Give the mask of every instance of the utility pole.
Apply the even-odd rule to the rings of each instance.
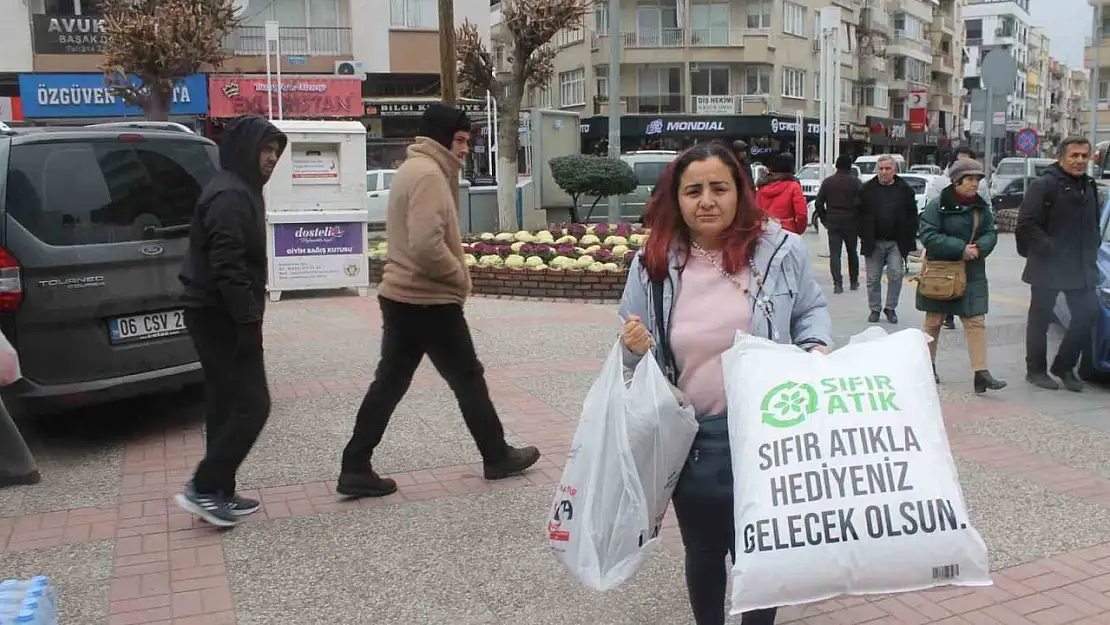
[[[1102,0],[1093,0],[1092,30],[1093,62],[1089,75],[1090,85],[1090,110],[1089,114],[1090,126],[1088,137],[1092,151],[1097,143],[1098,102],[1100,75],[1100,56],[1102,36],[1101,22],[1102,16]]]
[[[609,132],[608,157],[619,160],[621,152],[621,58],[623,39],[621,28],[621,9],[619,0],[608,0],[608,14],[610,45],[610,60],[608,72],[608,110]],[[621,196],[610,196],[608,200],[608,222],[615,223],[622,221]]]
[[[440,29],[439,43],[440,51],[440,66],[441,98],[444,103],[451,106],[456,106],[458,97],[457,85],[456,40],[453,0],[438,0],[438,22]],[[458,207],[459,189],[459,179],[462,174],[460,169],[460,175],[449,181]]]

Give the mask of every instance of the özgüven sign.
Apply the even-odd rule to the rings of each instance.
[[[333,288],[337,286],[366,286],[367,279],[362,270],[366,262],[366,244],[363,223],[309,223],[305,224],[273,224],[275,276],[283,288]]]
[[[280,87],[283,117],[289,118],[361,117],[363,113],[361,94],[362,83],[359,79],[347,78],[296,76],[285,76]],[[274,90],[273,111],[275,116],[278,111],[277,93],[278,89],[276,77],[269,85],[265,76],[242,76],[238,77],[213,77],[209,78],[210,107],[209,116],[219,118],[228,118],[246,114],[268,115],[270,110],[270,93]]]
[[[114,94],[105,82],[104,75],[99,73],[81,74],[23,74],[18,77],[24,117],[29,119],[42,118],[116,117],[141,114],[139,107],[126,104],[122,97]],[[171,115],[199,115],[207,112],[208,106],[206,74],[195,74],[177,81],[172,94]],[[133,84],[139,84],[138,78],[132,78]]]

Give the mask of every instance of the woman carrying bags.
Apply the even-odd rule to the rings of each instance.
[[[985,175],[980,163],[970,158],[953,162],[948,173],[952,184],[944,189],[939,196],[927,205],[920,217],[918,237],[925,249],[925,259],[919,280],[915,308],[926,313],[923,330],[933,338],[930,348],[934,363],[934,378],[939,382],[935,366],[936,344],[947,314],[960,316],[971,363],[975,393],[1003,389],[1007,383],[994,379],[987,368],[987,343],[984,318],[989,308],[989,292],[985,261],[996,245],[997,235],[992,209],[979,193],[979,186]]]
[[[734,551],[733,485],[721,354],[731,348],[738,330],[817,353],[827,353],[832,341],[830,316],[802,239],[768,218],[756,204],[750,185],[731,149],[717,144],[700,144],[682,153],[663,175],[648,212],[652,230],[642,252],[631,263],[619,313],[626,322],[621,332],[625,368],[633,368],[649,350],[676,389],[694,406],[700,427],[672,499],[686,551],[685,566],[689,597],[696,625],[725,625],[725,597],[728,574],[724,557]],[[741,625],[773,625],[777,611],[773,608],[744,613]]]
[[[784,153],[775,157],[770,168],[770,173],[758,181],[757,204],[766,214],[780,223],[785,230],[801,235],[805,233],[808,223],[808,214],[807,205],[801,185],[794,175],[794,156],[788,153]]]

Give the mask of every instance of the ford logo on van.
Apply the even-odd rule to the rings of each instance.
[[[156,256],[161,254],[164,252],[164,248],[162,246],[154,244],[144,245],[140,250],[143,255],[150,256]]]

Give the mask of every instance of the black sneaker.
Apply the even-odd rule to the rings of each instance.
[[[955,324],[955,320],[953,315],[947,315],[944,320],[943,327],[947,329],[953,330],[956,328]]]
[[[507,478],[524,472],[538,461],[541,455],[537,447],[531,446],[520,448],[516,448],[509,446],[506,459],[496,463],[485,463],[484,468],[484,477],[488,480],[497,480]]]
[[[868,323],[878,323],[880,319],[880,313],[877,311],[871,311],[868,317]]]
[[[852,280],[850,283],[850,290],[852,291],[856,291],[860,288],[860,284],[858,280]]]
[[[843,285],[839,283],[835,283],[837,284],[834,284],[833,293],[836,294],[841,294],[844,292]]]
[[[342,495],[353,498],[370,497],[383,497],[397,492],[398,488],[396,481],[392,479],[382,477],[371,469],[366,472],[343,472],[339,477],[336,488],[336,492]]]
[[[884,310],[885,317],[890,324],[898,324],[898,317],[895,310],[889,308]]]
[[[210,524],[219,527],[234,527],[237,523],[237,517],[226,500],[218,494],[201,494],[196,492],[191,484],[186,487],[185,491],[175,496],[175,500],[179,507],[199,517]]]
[[[0,488],[15,486],[22,486],[38,484],[41,480],[41,474],[37,470],[29,473],[16,476],[8,476],[0,475]]]
[[[1060,380],[1066,389],[1073,392],[1082,392],[1084,389],[1084,383],[1076,376],[1074,372],[1069,370],[1057,373],[1053,372]]]
[[[259,501],[235,494],[227,502],[230,509],[235,516],[245,516],[256,512],[262,507]]]
[[[1060,386],[1058,382],[1046,373],[1042,372],[1033,373],[1033,372],[1026,373],[1026,381],[1031,384],[1040,388],[1048,390],[1059,390]]]

